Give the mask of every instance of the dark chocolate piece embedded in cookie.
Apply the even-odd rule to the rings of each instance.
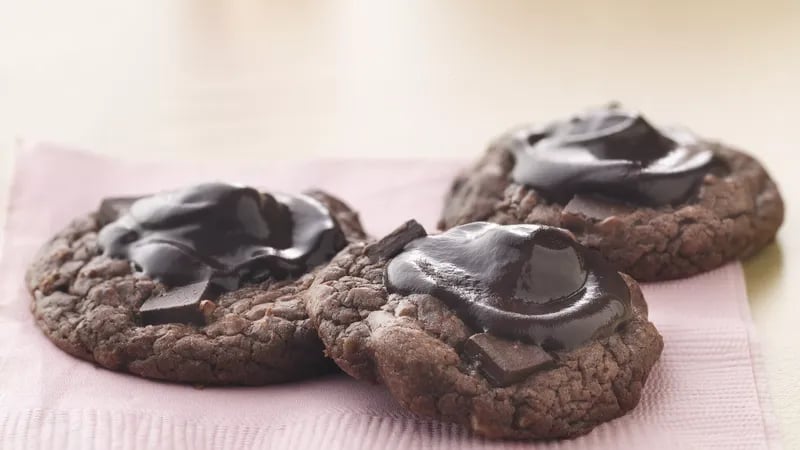
[[[523,223],[551,225],[569,229],[582,244],[598,250],[618,268],[640,280],[661,280],[688,276],[718,267],[728,261],[749,256],[772,241],[783,219],[783,202],[773,181],[756,160],[744,153],[715,142],[702,139],[683,129],[655,127],[639,114],[613,104],[573,118],[541,126],[522,127],[506,134],[493,143],[486,155],[474,166],[457,177],[447,197],[440,227],[447,228],[479,220],[506,224]]]
[[[427,235],[426,230],[417,221],[413,220],[408,221],[388,235],[383,238],[379,241],[367,246],[366,255],[373,259],[384,258],[390,258],[402,251],[406,244],[416,239]]]
[[[356,378],[382,382],[399,402],[417,413],[463,424],[479,434],[495,438],[559,438],[577,436],[632,409],[638,402],[646,380],[663,347],[661,337],[647,318],[647,309],[638,285],[630,277],[617,273],[599,254],[574,242],[568,233],[555,228],[532,225],[502,226],[485,222],[462,225],[440,234],[413,239],[391,258],[371,258],[368,249],[376,244],[354,243],[338,254],[317,278],[307,296],[308,311],[329,354],[341,368]],[[389,236],[402,235],[407,224]]]
[[[306,314],[302,296],[324,264],[345,244],[365,238],[356,214],[345,204],[322,191],[299,195],[267,194],[242,186],[214,182],[130,201],[104,200],[98,212],[76,220],[47,243],[27,272],[27,285],[33,297],[33,313],[40,328],[63,350],[111,369],[126,371],[145,377],[205,384],[266,384],[316,375],[332,368]]]
[[[217,296],[209,279],[171,289],[161,295],[151,297],[143,303],[139,310],[139,316],[143,324],[187,323],[204,324],[205,318],[201,306],[201,302]]]
[[[523,380],[538,370],[543,370],[553,363],[553,357],[539,346],[496,337],[489,333],[479,333],[471,336],[464,345],[464,354],[479,364],[479,368],[494,385],[506,386]]]

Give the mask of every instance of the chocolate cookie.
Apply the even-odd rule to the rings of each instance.
[[[416,413],[461,424],[486,437],[524,439],[573,437],[587,432],[598,424],[623,415],[637,405],[646,380],[663,347],[661,336],[647,318],[647,306],[634,279],[618,273],[596,252],[580,245],[561,229],[532,225],[501,226],[484,222],[463,225],[431,237],[413,220],[375,244],[355,243],[342,250],[318,276],[307,294],[307,308],[329,354],[344,371],[359,379],[383,383],[400,403]]]
[[[440,225],[444,229],[478,220],[505,224],[522,223],[550,225],[570,229],[582,244],[598,250],[620,270],[642,281],[661,280],[684,277],[715,268],[729,261],[751,255],[772,241],[783,220],[783,202],[776,186],[762,166],[751,156],[720,143],[701,139],[686,130],[653,127],[640,114],[624,110],[616,104],[570,119],[540,126],[527,126],[511,131],[495,141],[479,162],[458,176],[448,193]]]
[[[108,368],[156,379],[205,384],[267,384],[316,375],[333,369],[307,316],[302,296],[324,264],[348,243],[365,238],[356,213],[339,200],[321,191],[302,195],[264,194],[247,187],[212,183],[138,199],[105,199],[98,211],[73,221],[44,246],[27,272],[26,281],[33,298],[32,311],[39,328],[63,351]]]

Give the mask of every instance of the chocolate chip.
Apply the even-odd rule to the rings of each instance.
[[[600,220],[613,216],[624,215],[633,211],[630,207],[622,203],[604,200],[593,196],[577,194],[567,203],[561,215],[581,215],[585,217]]]
[[[103,199],[98,210],[98,219],[102,225],[104,225],[115,221],[122,215],[126,213],[134,202],[142,197],[113,197]]]
[[[410,242],[421,237],[427,236],[427,233],[423,226],[413,219],[406,222],[402,225],[377,242],[368,246],[365,250],[365,254],[372,260],[383,258],[387,259],[392,257],[398,253]]]
[[[205,317],[200,303],[213,297],[213,289],[209,280],[203,281],[175,288],[158,297],[152,297],[145,301],[139,309],[139,314],[142,324],[149,325],[171,323],[182,323],[205,324]]]
[[[553,358],[539,346],[503,339],[487,333],[481,333],[470,336],[464,346],[464,352],[470,358],[479,363],[479,367],[483,374],[494,384],[500,386],[506,386],[522,380],[537,371],[549,367],[553,362]]]

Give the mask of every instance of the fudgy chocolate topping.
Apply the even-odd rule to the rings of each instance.
[[[598,194],[629,202],[651,205],[673,204],[687,200],[714,162],[713,153],[703,142],[685,130],[657,129],[647,122],[640,114],[624,110],[616,105],[610,105],[564,121],[559,121],[540,127],[519,130],[508,136],[516,161],[512,174],[514,181],[533,187],[557,201],[567,201],[571,195],[579,193]]]
[[[346,244],[344,236],[326,208],[316,200],[306,195],[263,194],[251,188],[223,183],[207,183],[143,198],[133,203],[128,211],[99,231],[99,242],[107,256],[131,260],[136,268],[170,286],[182,286],[210,279],[216,289],[234,290],[243,282],[257,282],[269,277],[280,278],[300,274],[329,259]]]
[[[627,285],[620,275],[596,252],[583,247],[558,228],[533,225],[499,225],[483,222],[476,222],[453,228],[441,234],[419,238],[406,245],[404,251],[391,260],[386,269],[386,284],[389,291],[406,295],[416,293],[433,295],[446,303],[466,322],[476,329],[502,337],[530,342],[549,350],[574,348],[592,339],[608,335],[631,317],[631,300]]]

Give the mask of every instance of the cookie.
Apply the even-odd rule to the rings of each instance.
[[[504,224],[523,223],[551,225],[569,229],[583,245],[598,250],[620,270],[641,281],[663,280],[684,277],[713,269],[729,261],[750,256],[771,242],[783,220],[783,202],[776,185],[759,162],[745,153],[721,143],[701,139],[683,129],[653,127],[640,114],[610,105],[564,121],[518,128],[500,137],[477,163],[457,177],[448,192],[439,226],[444,229],[479,220]]]
[[[35,320],[46,336],[65,352],[112,370],[126,371],[143,377],[187,383],[256,385],[281,382],[324,373],[335,367],[324,357],[322,345],[307,316],[302,296],[327,261],[349,242],[365,238],[356,213],[339,200],[321,191],[301,195],[263,194],[250,188],[219,183],[210,183],[139,199],[106,199],[97,211],[74,220],[43,247],[26,274]]]
[[[538,225],[500,225],[483,222],[466,224],[429,237],[419,225],[411,221],[377,243],[352,243],[322,270],[307,293],[307,308],[330,357],[347,373],[358,379],[382,383],[403,406],[418,414],[461,424],[489,438],[533,439],[570,438],[587,432],[597,425],[623,415],[637,405],[648,376],[663,348],[662,338],[647,317],[647,306],[635,280],[619,273],[596,252],[580,245],[564,230]]]

